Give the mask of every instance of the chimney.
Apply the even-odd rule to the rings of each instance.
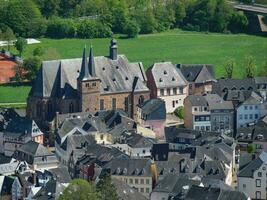
[[[112,39],[110,45],[110,59],[115,60],[117,60],[118,51],[117,42],[115,39]]]

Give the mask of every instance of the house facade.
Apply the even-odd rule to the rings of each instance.
[[[259,156],[259,157],[252,161],[239,172],[237,176],[238,188],[238,190],[245,193],[252,199],[258,199],[258,200],[267,198],[266,192],[267,182],[266,174],[267,160],[267,153],[263,151]]]
[[[152,130],[156,133],[156,136],[161,138],[164,137],[164,130],[166,122],[166,110],[165,101],[164,101],[161,99],[151,99],[147,101],[146,101],[142,104],[138,106],[138,109],[137,120],[139,123],[141,125]]]
[[[234,109],[233,105],[231,101],[224,101],[219,95],[215,94],[207,94],[205,95],[189,95],[185,100],[185,120],[184,118],[186,128],[190,128],[196,130],[208,131],[212,131],[224,133],[229,133],[227,134],[233,133],[234,129]]]
[[[146,75],[147,73],[147,78],[148,86],[151,91],[151,98],[159,98],[165,101],[166,107],[166,112],[168,113],[172,113],[177,108],[181,106],[183,106],[183,102],[185,98],[188,94],[188,84],[186,80],[180,70],[174,65],[170,62],[163,62],[161,63],[155,63],[151,68],[147,70]]]
[[[212,90],[212,84],[216,81],[213,68],[215,67],[213,65],[197,64],[180,64],[176,66],[181,70],[181,71],[183,75],[188,82],[189,83],[189,87],[188,91],[189,95],[197,94],[202,95],[200,94],[211,92]]]
[[[124,109],[133,119],[136,115],[137,109],[136,105],[150,98],[150,92],[146,85],[146,75],[144,71],[142,63],[130,63],[124,55],[118,55],[117,41],[112,39],[110,47],[110,55],[106,57],[102,56],[94,57],[92,47],[88,59],[84,48],[83,57],[78,59],[71,59],[48,61],[44,61],[38,74],[35,82],[29,94],[27,101],[27,116],[33,119],[37,122],[47,127],[47,123],[43,123],[50,121],[54,118],[56,112],[62,113],[87,112],[95,113],[100,110],[117,109]]]
[[[244,127],[250,124],[251,123],[256,123],[259,119],[267,114],[267,102],[264,97],[262,97],[259,93],[253,92],[252,92],[250,96],[242,103],[238,106],[236,111],[237,113],[237,118],[236,120],[237,124],[237,128]]]
[[[43,133],[35,122],[35,121],[28,118],[19,116],[14,110],[8,109],[2,113],[3,118],[1,123],[5,124],[2,128],[0,125],[0,153],[2,153],[7,156],[12,156],[12,155],[15,151],[17,148],[31,140],[41,144],[43,144],[44,140],[44,135]]]

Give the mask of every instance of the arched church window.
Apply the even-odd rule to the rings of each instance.
[[[69,104],[69,113],[73,113],[74,111],[74,106],[72,102]]]

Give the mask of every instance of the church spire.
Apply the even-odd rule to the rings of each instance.
[[[90,75],[92,76],[90,77],[96,77],[95,69],[95,65],[93,53],[93,49],[91,45],[90,49],[89,60],[88,66]]]
[[[86,51],[86,47],[84,47],[83,55],[82,59],[82,63],[81,70],[79,75],[78,80],[86,80],[90,78],[90,76],[87,62]]]

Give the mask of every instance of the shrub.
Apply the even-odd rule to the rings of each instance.
[[[138,25],[135,21],[128,21],[126,25],[124,33],[125,32],[129,38],[133,38],[137,37],[140,31],[140,29]]]
[[[254,144],[248,144],[247,149],[248,153],[255,153],[256,151],[256,145]]]
[[[53,18],[48,22],[46,34],[48,37],[55,38],[71,38],[75,36],[76,30],[76,25],[72,19],[65,19],[57,18]]]
[[[77,37],[82,38],[101,38],[110,37],[112,34],[112,32],[109,26],[105,25],[102,23],[98,21],[94,20],[84,20],[80,21],[77,27]]]
[[[184,108],[185,107],[181,106],[177,108],[176,108],[174,112],[175,116],[176,116],[181,119],[184,119]]]

